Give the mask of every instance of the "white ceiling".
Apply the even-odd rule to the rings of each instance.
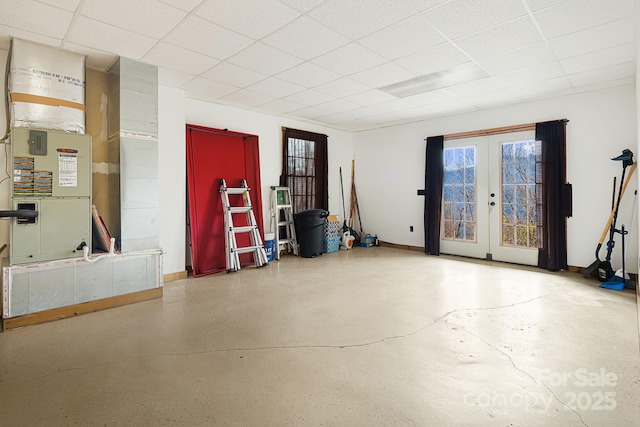
[[[593,90],[635,82],[635,0],[0,0],[0,48],[8,49],[11,36],[39,42],[86,54],[88,67],[106,71],[118,55],[158,65],[160,84],[184,89],[188,97],[313,122],[344,130],[359,131],[540,98]],[[482,68],[490,77],[400,99],[378,88],[471,62]]]

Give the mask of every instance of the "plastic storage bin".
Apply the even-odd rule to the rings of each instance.
[[[300,246],[300,256],[310,258],[321,255],[324,251],[324,231],[326,219],[328,212],[321,209],[312,209],[297,213],[294,217],[297,239]]]
[[[325,237],[324,240],[324,249],[325,253],[330,253],[337,252],[339,249],[340,242],[341,238],[339,237]]]

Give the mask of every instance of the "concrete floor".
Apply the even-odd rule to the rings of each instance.
[[[312,259],[286,257],[268,267],[166,283],[164,298],[0,334],[0,424],[5,426],[92,425],[108,426],[305,425],[371,426],[375,425],[474,426],[626,426],[640,423],[640,392],[638,326],[635,293],[598,289],[598,282],[568,273],[549,273],[536,269],[442,257],[431,257],[415,252],[386,248],[357,248]]]

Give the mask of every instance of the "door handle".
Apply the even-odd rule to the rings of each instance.
[[[493,201],[489,203],[491,207],[492,206],[495,206],[495,201],[494,203]]]

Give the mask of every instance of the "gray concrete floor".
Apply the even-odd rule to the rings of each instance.
[[[0,334],[0,424],[5,426],[86,425],[114,426],[203,425],[327,425],[350,426],[391,425],[450,426],[464,425],[491,426],[626,426],[640,423],[640,392],[638,326],[635,293],[600,290],[598,282],[568,273],[550,273],[536,269],[444,257],[430,257],[419,253],[387,248],[357,248],[312,259],[287,257],[264,268],[166,283],[164,298]]]

